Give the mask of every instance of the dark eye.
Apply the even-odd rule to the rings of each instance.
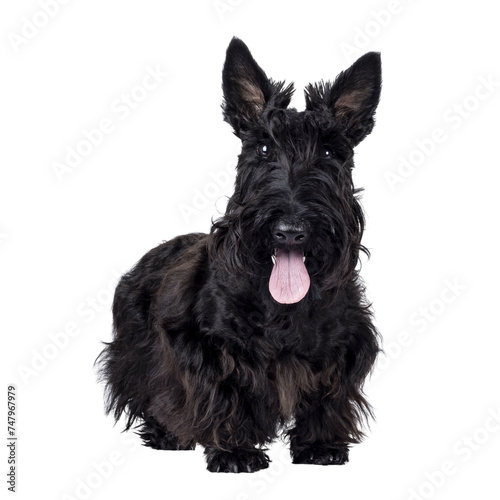
[[[325,158],[329,158],[327,159],[333,158],[333,153],[331,149],[327,147],[323,147],[322,152],[322,156]]]
[[[258,155],[264,158],[266,158],[268,157],[270,153],[270,149],[268,145],[266,144],[262,144],[258,146],[257,151]]]

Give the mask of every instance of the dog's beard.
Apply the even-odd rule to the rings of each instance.
[[[310,284],[310,279],[309,274],[304,263],[305,260],[303,251],[298,249],[277,249],[273,256],[273,262],[274,264],[269,281],[269,290],[273,298],[278,302],[284,304],[291,304],[296,303],[303,299],[309,290]]]
[[[269,228],[273,227],[276,215],[272,212],[273,218],[260,215],[257,209],[251,211],[251,217],[241,217],[241,204],[234,204],[228,212],[213,224],[209,246],[209,253],[212,258],[219,260],[230,274],[247,279],[256,277],[267,288],[271,296],[278,304],[296,304],[312,293],[313,283],[316,297],[319,292],[336,288],[348,279],[354,270],[358,260],[359,250],[365,250],[359,243],[363,230],[363,220],[361,210],[358,204],[354,205],[355,210],[347,217],[342,218],[336,213],[331,213],[329,217],[323,217],[319,220],[310,220],[310,226],[314,228],[313,237],[308,243],[306,248],[297,247],[292,250],[274,247]],[[349,210],[343,210],[341,215],[349,214]],[[250,212],[248,207],[245,216]],[[270,261],[272,257],[274,266]],[[261,207],[263,203],[257,205]]]

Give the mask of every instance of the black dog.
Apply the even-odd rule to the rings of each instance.
[[[210,234],[182,235],[150,251],[120,280],[113,303],[114,339],[100,355],[101,373],[107,384],[107,408],[118,420],[125,411],[128,430],[137,420],[144,443],[156,449],[177,450],[193,449],[198,442],[204,446],[209,471],[251,472],[268,467],[269,459],[262,448],[282,431],[289,438],[293,463],[342,464],[348,460],[348,445],[362,440],[362,423],[372,413],[361,389],[379,351],[378,338],[356,269],[365,220],[352,183],[353,149],[372,129],[381,86],[380,56],[376,53],[366,53],[332,83],[323,82],[306,87],[306,109],[302,112],[287,108],[294,89],[267,78],[242,41],[234,38],[229,45],[223,72],[224,116],[242,142],[234,191],[224,216],[213,224]]]

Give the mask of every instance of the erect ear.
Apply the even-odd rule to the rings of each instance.
[[[370,133],[374,125],[374,119],[375,111],[379,101],[381,86],[381,64],[380,53],[370,52],[362,56],[349,68],[337,76],[334,83],[328,82],[322,82],[315,84],[311,84],[306,87],[306,109],[332,113],[335,119],[354,147]]]
[[[253,58],[247,46],[235,36],[228,45],[222,78],[222,84],[224,99],[222,106],[225,120],[231,124],[235,132],[239,136],[241,131],[246,130],[258,121],[264,110],[268,105],[280,108],[286,108],[290,102],[293,91],[293,83],[284,88],[284,82],[275,82],[269,79]]]

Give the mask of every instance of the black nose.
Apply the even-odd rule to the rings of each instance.
[[[273,236],[274,240],[278,243],[285,244],[304,244],[307,240],[309,235],[307,229],[302,225],[295,225],[281,222],[276,225],[273,231]]]

